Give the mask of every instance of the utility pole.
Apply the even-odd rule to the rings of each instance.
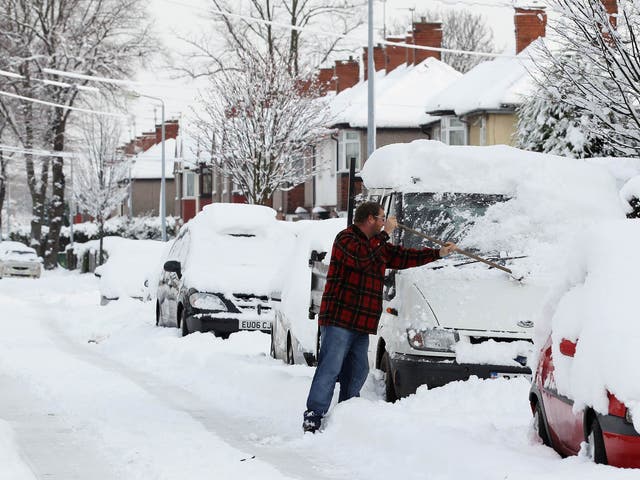
[[[375,86],[375,78],[373,34],[373,0],[368,0],[368,51],[367,58],[368,80],[368,113],[367,136],[367,158],[369,158],[376,148],[375,106],[374,104]]]
[[[74,211],[75,207],[74,200],[74,186],[75,188],[74,182],[73,169],[74,159],[71,159],[70,164],[71,193],[69,208],[70,224],[70,245],[73,246],[74,242]]]

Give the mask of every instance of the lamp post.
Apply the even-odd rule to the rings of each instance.
[[[160,209],[162,242],[167,242],[166,225],[166,190],[165,185],[166,181],[165,172],[165,106],[164,102],[161,98],[135,92],[131,92],[132,97],[144,97],[159,101],[161,105],[161,178],[160,201]]]

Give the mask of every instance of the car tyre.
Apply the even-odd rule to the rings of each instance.
[[[293,351],[291,337],[289,333],[288,332],[287,338],[286,359],[286,363],[289,365],[294,365],[295,361]]]
[[[546,428],[544,416],[540,402],[541,401],[537,401],[535,406],[534,415],[534,421],[533,425],[537,435],[545,446],[552,447],[549,435]]]
[[[275,344],[275,340],[274,336],[273,327],[270,333],[270,356],[275,359],[276,359]]]
[[[186,315],[184,310],[182,310],[180,316],[180,324],[182,337],[186,337],[189,333],[186,320]]]
[[[608,464],[601,426],[597,418],[592,419],[589,433],[587,437],[587,442],[589,446],[589,454],[593,461],[598,464]]]
[[[391,364],[390,358],[388,353],[385,349],[380,362],[380,368],[384,374],[385,390],[385,400],[388,402],[393,403],[397,401],[398,397],[393,379]]]

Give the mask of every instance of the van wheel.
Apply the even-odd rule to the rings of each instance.
[[[388,352],[385,350],[381,359],[380,368],[384,372],[385,390],[385,400],[392,403],[396,402],[398,398],[393,379],[391,364]]]
[[[589,456],[596,464],[607,464],[607,457],[601,427],[597,418],[593,418],[587,440],[589,451]]]
[[[535,406],[534,417],[534,421],[533,423],[534,429],[544,445],[551,447],[551,442],[547,430],[546,430],[544,418],[540,401],[538,401]]]
[[[288,332],[287,339],[286,362],[289,365],[294,365],[295,363],[293,352],[292,343],[291,338],[289,333]]]

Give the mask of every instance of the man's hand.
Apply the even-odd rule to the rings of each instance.
[[[397,220],[395,216],[391,216],[386,218],[385,223],[383,229],[388,235],[391,235],[395,229],[396,229],[398,224]]]
[[[457,245],[455,243],[451,242],[446,242],[445,245],[440,248],[439,252],[440,258],[445,257],[447,256],[457,249]]]

